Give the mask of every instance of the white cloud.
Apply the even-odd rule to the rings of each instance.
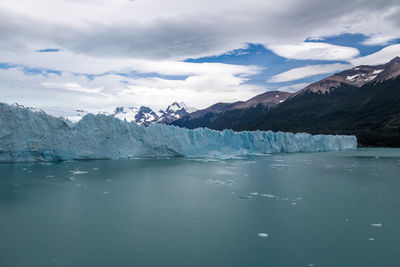
[[[351,64],[355,66],[362,65],[377,65],[386,63],[392,59],[398,56],[400,56],[400,44],[394,44],[396,45],[391,45],[384,48],[372,54],[362,57],[357,58],[350,61]]]
[[[192,106],[199,108],[204,108],[219,101],[230,102],[250,98],[257,94],[265,91],[264,87],[245,84],[247,78],[235,76],[228,72],[224,74],[216,74],[208,73],[189,76],[185,79],[169,79],[150,77],[144,78],[127,77],[114,74],[107,74],[90,79],[82,75],[78,76],[68,72],[62,72],[61,75],[56,74],[40,75],[26,75],[21,67],[5,69],[0,69],[0,86],[2,94],[2,101],[9,103],[17,102],[24,105],[38,107],[47,107],[74,108],[96,110],[109,110],[116,106],[135,106],[146,105],[155,109],[164,108],[174,101],[183,101]]]
[[[226,74],[248,76],[257,74],[263,69],[257,66],[247,65],[238,65],[218,63],[194,63],[178,61],[164,60],[130,59],[93,57],[85,55],[74,54],[68,51],[64,51],[49,53],[31,53],[23,54],[0,51],[0,57],[1,61],[20,65],[32,68],[39,68],[77,73],[94,74],[102,74],[108,72],[121,72],[128,73],[134,71],[140,73],[157,73],[161,75],[195,75],[211,73],[218,74]]]
[[[268,82],[275,83],[292,81],[321,74],[326,74],[351,68],[351,65],[347,64],[334,63],[336,64],[313,65],[302,67],[292,69],[273,76],[273,77],[268,80]]]
[[[77,83],[71,82],[62,83],[50,82],[42,82],[41,85],[46,88],[49,88],[67,90],[71,91],[80,92],[94,94],[100,94],[101,90],[103,89],[102,87],[92,88],[88,88],[81,85]]]
[[[17,0],[0,2],[0,19],[2,42],[0,46],[13,51],[18,51],[58,47],[75,53],[110,58],[180,59],[220,54],[243,47],[248,43],[261,43],[269,45],[296,45],[309,37],[323,37],[346,33],[361,33],[377,40],[377,36],[385,42],[389,39],[400,38],[399,2],[392,0],[383,0],[379,1],[367,0],[352,1],[340,0],[326,1],[312,0],[299,2],[295,0],[282,0],[278,3],[273,1],[257,0],[242,1],[234,0],[227,5],[225,0],[208,0],[196,1],[174,0],[167,1],[153,0],[140,1],[114,0],[89,0],[84,1],[58,0]],[[346,53],[346,57],[354,55],[354,51],[341,51]],[[338,56],[322,53],[322,57]],[[301,57],[305,56],[301,50]]]
[[[289,92],[293,93],[298,91],[304,88],[310,84],[307,83],[296,83],[298,84],[294,84],[283,86],[277,89],[280,91]]]
[[[287,58],[291,59],[310,60],[348,60],[356,57],[359,53],[358,49],[350,47],[340,46],[330,44],[326,43],[308,42],[304,42],[296,45],[269,45],[268,48],[278,55]]]

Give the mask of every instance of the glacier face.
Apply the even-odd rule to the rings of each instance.
[[[137,124],[117,119],[110,116],[88,114],[75,124],[68,124],[62,119],[56,118],[41,112],[35,112],[25,108],[0,103],[0,162],[42,161],[84,159],[115,159],[141,157],[168,157],[175,156],[198,157],[213,157],[240,156],[284,152],[335,151],[349,149],[355,149],[358,144],[355,136],[312,135],[303,133],[298,134],[266,131],[242,132],[234,132],[230,130],[218,131],[202,128],[192,130],[161,124],[156,124],[146,128]]]

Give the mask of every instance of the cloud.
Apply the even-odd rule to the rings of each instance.
[[[71,82],[62,83],[50,82],[42,82],[41,85],[46,88],[49,88],[66,90],[78,92],[94,94],[100,94],[103,88],[102,87],[92,88],[88,88],[81,85],[77,83]]]
[[[283,86],[278,88],[278,91],[290,92],[293,93],[298,91],[304,88],[310,84],[308,83],[296,83],[298,84],[294,84]]]
[[[345,64],[336,63],[334,64],[313,65],[302,67],[296,68],[283,72],[279,74],[275,75],[266,82],[274,83],[285,82],[297,80],[316,75],[322,74],[326,74],[351,68],[351,65]]]
[[[0,50],[0,59],[4,62],[11,62],[15,64],[32,68],[36,68],[56,70],[76,73],[97,74],[97,75],[109,72],[121,72],[128,73],[134,71],[140,73],[157,73],[161,75],[194,75],[210,73],[219,74],[224,74],[228,73],[232,75],[249,76],[257,74],[263,71],[261,67],[250,65],[238,65],[219,63],[194,63],[178,61],[164,60],[133,59],[109,58],[102,58],[76,54],[68,51],[61,51],[54,53],[30,53],[23,56],[20,54]]]
[[[267,47],[278,55],[287,58],[291,59],[308,60],[348,60],[356,57],[359,53],[358,49],[350,47],[340,46],[330,44],[326,43],[309,42],[305,42],[295,45],[271,45]]]
[[[0,33],[2,37],[1,47],[14,51],[25,51],[43,49],[49,47],[58,47],[75,53],[105,58],[135,58],[179,60],[220,54],[239,48],[245,47],[245,43],[262,43],[268,46],[289,45],[283,49],[292,51],[294,46],[308,38],[317,36],[322,38],[343,33],[359,33],[385,41],[400,37],[399,2],[394,0],[384,0],[380,1],[364,0],[350,2],[343,0],[326,1],[308,0],[300,2],[293,0],[283,0],[279,2],[257,0],[247,1],[231,1],[228,7],[225,1],[219,0],[188,1],[180,0],[163,1],[151,0],[130,2],[125,0],[70,1],[52,0],[38,0],[33,3],[27,0],[7,1],[0,4]],[[336,57],[334,50],[329,53],[321,52],[320,57],[327,58]],[[354,50],[340,50],[350,57],[354,55]],[[302,58],[306,56],[303,50],[294,53]]]
[[[377,65],[386,63],[392,59],[398,56],[400,56],[400,44],[394,44],[396,45],[391,45],[384,48],[372,54],[362,57],[356,58],[350,61],[352,65],[356,66],[361,65]]]
[[[262,86],[245,84],[248,78],[232,75],[228,72],[224,74],[205,73],[189,76],[184,79],[169,79],[157,77],[133,77],[115,74],[107,74],[96,76],[91,79],[84,76],[66,72],[59,74],[31,74],[27,75],[22,67],[12,67],[7,69],[0,69],[0,86],[2,93],[2,101],[9,103],[17,102],[24,105],[46,108],[56,106],[60,108],[75,108],[95,110],[109,110],[116,106],[136,106],[145,105],[157,109],[164,108],[174,101],[183,101],[192,106],[199,108],[204,108],[219,101],[232,102],[242,99],[248,99],[266,90]]]

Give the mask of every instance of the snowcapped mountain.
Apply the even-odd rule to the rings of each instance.
[[[40,111],[56,117],[61,117],[66,119],[71,122],[75,123],[81,120],[86,115],[90,113],[95,114],[101,114],[113,117],[130,122],[134,122],[140,125],[147,126],[156,123],[168,123],[185,116],[197,109],[189,107],[184,102],[174,102],[165,109],[158,112],[153,111],[150,107],[145,106],[135,107],[125,107],[121,106],[109,111],[102,111],[92,112],[81,109],[63,109],[56,107],[48,107],[41,110],[33,108],[28,108],[35,112]],[[19,106],[18,104],[14,104]]]
[[[135,121],[135,117],[139,111],[139,109],[135,107],[116,107],[115,110],[107,114],[106,112],[105,115],[110,115],[122,120],[125,120],[129,122]]]
[[[148,126],[153,123],[157,122],[159,118],[159,115],[154,112],[151,108],[144,106],[142,106],[138,108],[134,107],[119,107],[115,108],[115,110],[109,113],[103,113],[106,115],[112,116],[121,120],[125,120],[129,122],[133,122],[132,121],[144,126]]]
[[[190,113],[196,111],[196,109],[189,107],[184,103],[183,102],[177,103],[179,102],[174,102],[170,105],[169,105],[165,111],[161,110],[159,111],[161,115],[158,121],[156,122],[163,123],[167,123],[167,124],[171,123],[171,122],[186,116]]]
[[[195,109],[188,107],[185,103],[181,102],[174,102],[165,109],[167,110],[161,110],[157,112],[153,111],[151,108],[144,106],[138,108],[132,107],[117,107],[113,112],[106,114],[117,118],[122,120],[133,121],[139,124],[144,126],[148,126],[155,123],[169,123],[175,120],[185,116],[189,114],[189,112],[195,111]]]

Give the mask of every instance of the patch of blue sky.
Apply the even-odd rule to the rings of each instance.
[[[60,50],[61,49],[53,48],[47,48],[45,49],[38,50],[35,52],[44,53],[55,52],[59,52]]]
[[[16,65],[7,63],[0,62],[0,69],[7,69],[11,68],[16,67]]]
[[[171,80],[184,80],[190,76],[186,75],[162,75],[154,72],[152,73],[142,73],[133,71],[128,73],[124,73],[120,72],[111,71],[99,74],[77,73],[73,73],[73,75],[78,76],[85,76],[87,79],[92,80],[96,78],[96,77],[100,77],[110,75],[116,75],[127,78],[132,78],[136,79],[141,78],[157,78]],[[46,77],[50,74],[54,74],[61,75],[62,73],[61,71],[52,69],[36,68],[32,68],[19,65],[2,62],[0,62],[0,69],[21,68],[25,75],[41,75]]]
[[[187,62],[201,63],[206,62],[247,65],[255,65],[263,67],[263,71],[261,73],[251,76],[246,83],[251,84],[265,85],[268,90],[274,90],[283,86],[291,85],[301,83],[312,83],[335,73],[334,72],[325,74],[315,75],[292,81],[283,83],[268,83],[267,81],[273,76],[291,69],[307,66],[320,64],[349,63],[345,61],[331,60],[304,60],[288,59],[277,55],[273,52],[260,44],[247,44],[245,48],[235,50],[221,55],[185,60]],[[343,46],[354,47],[360,51],[359,56],[365,56],[376,52],[388,45],[365,45],[363,42],[367,40],[367,36],[360,34],[341,34],[336,36],[324,37],[321,39],[309,39],[305,42],[321,42]],[[390,41],[390,44],[400,43],[400,39]]]
[[[299,89],[299,90],[303,88],[307,85],[312,83],[323,79],[333,74],[335,72],[328,74],[321,74],[308,77],[292,81],[286,82],[274,83],[270,83],[266,82],[265,85],[267,90],[272,91],[281,89],[281,88],[290,86],[294,86],[298,84],[306,84],[306,85],[300,88]],[[252,84],[254,82],[250,81],[248,83]]]
[[[184,60],[187,62],[194,62],[198,63],[207,62],[217,62],[229,64],[251,65],[255,65],[263,67],[263,71],[260,73],[250,77],[247,83],[252,84],[265,84],[268,79],[275,75],[289,70],[295,68],[311,65],[322,64],[344,63],[346,62],[341,61],[311,60],[302,60],[288,59],[277,55],[273,52],[260,44],[247,44],[247,48],[235,50],[231,52],[222,55],[202,58]],[[296,83],[301,81],[299,79]]]
[[[335,45],[353,47],[359,50],[360,51],[360,55],[358,56],[365,56],[376,52],[380,50],[384,47],[388,45],[389,44],[383,45],[367,45],[363,44],[368,38],[368,37],[362,34],[353,34],[345,33],[347,34],[342,34],[334,36],[326,37],[325,37],[321,40],[307,39],[306,42],[323,42]],[[394,40],[389,43],[390,44],[399,43],[399,40]]]
[[[47,76],[50,74],[62,75],[61,74],[61,72],[57,70],[53,70],[40,68],[31,68],[22,66],[23,73],[26,75],[40,75]]]
[[[157,78],[171,80],[184,80],[190,76],[186,75],[162,75],[154,72],[148,73],[144,73],[133,71],[127,73],[112,71],[108,71],[110,72],[105,72],[100,74],[96,74],[76,73],[72,73],[76,76],[84,76],[90,80],[92,80],[96,78],[96,77],[100,77],[110,75],[116,75],[120,76],[124,78],[131,78],[135,79],[144,78]]]
[[[24,74],[27,75],[41,75],[46,76],[49,74],[54,74],[61,75],[61,72],[56,70],[45,69],[41,68],[30,68],[28,67],[15,64],[0,62],[0,69],[20,68],[21,68]]]

